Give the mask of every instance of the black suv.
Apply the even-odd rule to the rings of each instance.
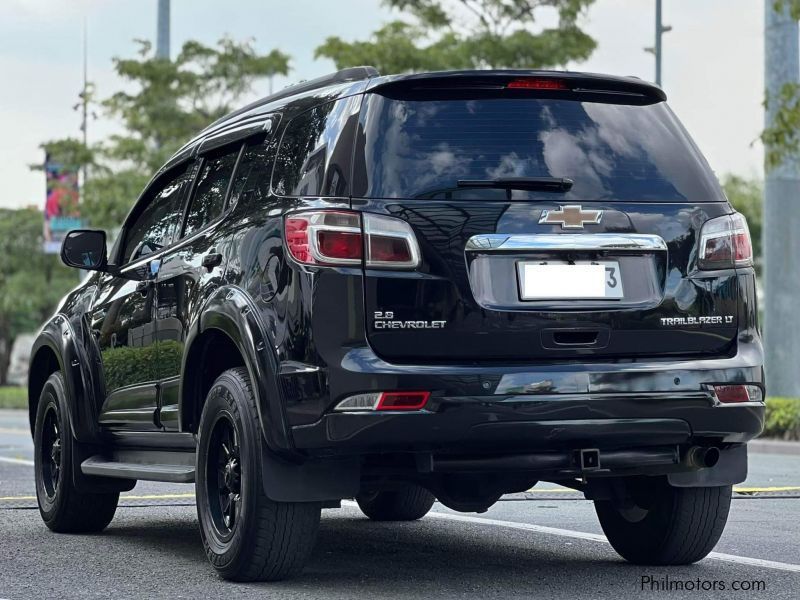
[[[663,90],[633,78],[541,71],[470,71],[381,76],[372,68],[360,67],[297,85],[232,113],[204,130],[159,171],[136,203],[108,253],[103,231],[71,231],[61,250],[66,264],[94,272],[64,299],[37,339],[32,355],[29,392],[39,506],[47,527],[61,532],[101,531],[113,518],[120,494],[141,480],[195,483],[200,528],[207,556],[223,578],[271,581],[301,570],[314,544],[321,510],[353,497],[366,515],[375,520],[412,520],[424,516],[435,500],[454,510],[484,512],[501,497],[547,480],[582,491],[592,501],[611,545],[627,560],[647,564],[686,564],[709,553],[726,523],[732,485],[747,477],[747,442],[762,429],[764,382],[751,246],[746,221],[728,204],[710,168],[666,104]]]

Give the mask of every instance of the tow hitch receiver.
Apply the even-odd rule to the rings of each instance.
[[[581,471],[591,471],[600,469],[600,460],[599,449],[580,449],[578,452],[578,461]]]

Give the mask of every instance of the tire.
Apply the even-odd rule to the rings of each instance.
[[[360,495],[355,498],[362,512],[373,521],[408,521],[417,520],[425,516],[430,510],[436,498],[427,489],[415,484],[406,484],[400,489]]]
[[[671,487],[664,478],[638,478],[626,482],[634,500],[623,506],[619,501],[595,500],[595,507],[602,529],[614,549],[627,561],[641,565],[685,565],[699,561],[709,554],[718,541],[725,527],[731,502],[732,486],[683,488]]]
[[[37,498],[41,517],[49,529],[61,533],[85,533],[102,531],[112,520],[118,504],[119,493],[82,493],[75,488],[73,472],[81,467],[77,461],[74,440],[71,433],[65,385],[61,372],[56,372],[49,377],[44,386],[39,399],[34,432],[34,464]]]
[[[262,477],[262,438],[256,402],[247,371],[241,368],[227,370],[217,378],[208,394],[200,420],[196,475],[197,510],[204,549],[211,564],[223,578],[235,581],[276,581],[298,574],[305,565],[314,547],[321,513],[321,503],[287,503],[271,501],[265,494]]]

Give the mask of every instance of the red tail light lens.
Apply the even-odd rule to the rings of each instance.
[[[742,385],[713,385],[714,394],[718,402],[724,404],[731,404],[751,402],[761,402],[763,398],[763,394],[760,387],[753,385],[740,384]]]
[[[318,231],[317,236],[319,253],[327,258],[338,260],[360,260],[362,255],[362,237],[360,233],[355,233],[336,231]]]
[[[430,396],[430,392],[424,391],[415,391],[413,392],[383,392],[381,395],[375,410],[421,410],[427,403]]]
[[[564,81],[559,79],[539,78],[521,78],[510,81],[506,86],[507,89],[521,89],[544,90],[566,90],[570,89]]]
[[[737,266],[749,266],[753,264],[752,257],[752,244],[746,220],[742,214],[734,213],[706,221],[700,232],[699,268],[707,270],[731,268]]]
[[[285,220],[285,236],[287,248],[294,259],[303,264],[338,265],[361,264],[363,243],[359,214],[354,212],[340,211],[309,211],[288,216]]]
[[[322,210],[295,213],[285,217],[285,237],[287,249],[292,257],[301,264],[329,266],[346,266],[364,263],[366,267],[384,269],[412,269],[418,267],[420,260],[419,248],[412,229],[405,221],[392,217],[367,213]]]

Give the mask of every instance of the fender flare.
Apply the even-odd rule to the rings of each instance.
[[[268,449],[277,456],[294,461],[301,458],[295,451],[285,414],[283,392],[279,379],[279,365],[274,346],[270,341],[261,322],[258,311],[249,295],[243,289],[233,286],[225,286],[216,290],[207,300],[195,326],[188,333],[182,363],[182,373],[180,397],[181,414],[185,414],[183,404],[189,400],[184,393],[187,363],[194,342],[200,334],[211,329],[221,331],[235,344],[243,358],[253,385],[262,433]]]
[[[79,342],[72,324],[64,314],[57,314],[45,323],[35,341],[31,353],[30,365],[33,370],[37,362],[37,356],[48,349],[54,354],[65,382],[72,435],[78,443],[99,443],[100,432],[95,413],[96,400],[91,377],[89,357]],[[29,411],[32,407],[31,401],[38,402],[38,396],[33,398],[34,390],[33,385],[39,381],[29,373],[28,383]]]

